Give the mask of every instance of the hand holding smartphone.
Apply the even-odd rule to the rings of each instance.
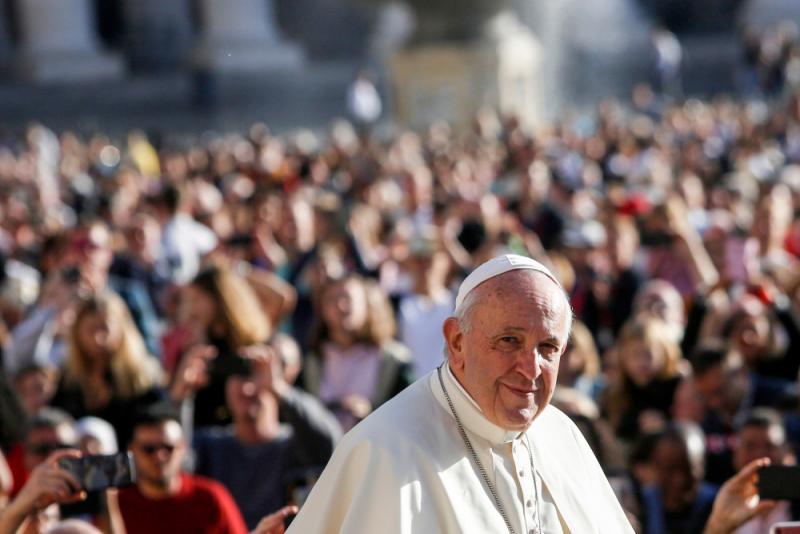
[[[135,481],[135,470],[131,455],[127,451],[111,455],[89,455],[78,457],[65,457],[58,460],[58,466],[70,473],[79,482],[82,490],[89,492],[101,491],[110,488],[117,488],[132,485]]]

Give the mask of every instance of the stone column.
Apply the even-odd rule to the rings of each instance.
[[[192,24],[189,0],[125,0],[124,6],[125,28],[125,36],[124,45],[126,58],[132,71],[167,72],[180,68],[188,58],[192,44]]]
[[[44,82],[93,80],[120,77],[123,73],[123,65],[119,57],[102,52],[94,34],[89,0],[17,0],[16,8],[20,22],[21,40],[17,66],[20,76],[26,79]]]
[[[197,67],[212,72],[259,72],[275,69],[297,67],[303,63],[303,53],[298,47],[285,41],[280,35],[275,22],[272,0],[200,0],[202,27],[200,40],[195,51],[194,61]]]
[[[7,21],[8,17],[7,10],[4,3],[0,0],[0,73],[4,73],[8,66],[11,55],[11,45],[12,47]]]

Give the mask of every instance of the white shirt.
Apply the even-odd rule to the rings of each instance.
[[[292,534],[340,533],[362,534],[508,533],[507,528],[483,480],[465,447],[434,371],[379,408],[345,436],[288,532]],[[598,463],[577,427],[562,413],[552,406],[547,407],[524,434],[507,432],[488,421],[448,371],[443,377],[456,410],[476,451],[495,485],[516,534],[529,534],[536,524],[537,508],[542,517],[543,533],[632,533],[631,527]],[[526,447],[528,439],[532,448],[538,489],[531,484],[533,474]],[[535,500],[537,491],[539,496],[538,509]]]
[[[190,282],[199,272],[202,256],[212,251],[217,245],[218,240],[213,231],[186,214],[178,213],[164,227],[162,238],[162,255],[159,259],[159,268],[174,282],[178,284],[185,284]]]
[[[444,356],[444,342],[442,334],[442,323],[453,314],[453,296],[448,293],[446,297],[436,300],[426,296],[413,294],[405,297],[401,300],[399,306],[398,321],[399,339],[411,352],[415,377],[421,377],[433,370],[443,362]]]

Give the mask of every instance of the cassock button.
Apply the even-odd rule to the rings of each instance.
[[[531,506],[532,508],[532,500],[529,499],[526,503],[526,506],[530,508]]]
[[[524,475],[524,471],[520,470],[518,474],[519,474],[520,477],[523,477]]]

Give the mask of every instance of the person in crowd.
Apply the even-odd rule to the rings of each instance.
[[[558,382],[559,387],[574,389],[593,400],[597,400],[603,387],[603,383],[601,375],[601,361],[594,340],[590,331],[582,322],[575,320],[572,326],[571,338],[565,351],[561,358],[559,369]]]
[[[724,332],[744,361],[749,369],[760,376],[793,381],[797,379],[800,368],[800,324],[786,296],[782,294],[775,288],[761,285],[752,287],[741,298],[729,319]],[[784,347],[779,340],[781,336],[778,332],[783,329]]]
[[[654,483],[643,488],[643,519],[644,531],[650,534],[702,534],[710,514],[718,488],[703,482],[704,474],[705,439],[701,429],[695,425],[681,424],[662,430],[655,440],[649,461],[654,472]]]
[[[166,185],[156,200],[157,216],[162,225],[161,242],[162,253],[156,265],[160,272],[167,274],[169,280],[178,284],[190,283],[200,272],[203,257],[216,248],[218,241],[217,237],[211,230],[194,219],[192,215],[192,200],[186,187]]]
[[[87,297],[77,302],[74,322],[70,330],[68,354],[64,366],[62,379],[52,404],[65,410],[76,417],[92,415],[113,423],[119,441],[124,444],[130,436],[133,412],[148,404],[158,402],[162,397],[162,372],[158,361],[149,354],[124,302],[116,294],[108,292]]]
[[[82,534],[96,534],[100,531],[88,523],[81,521],[59,521],[56,505],[63,505],[82,501],[87,496],[81,490],[80,482],[70,473],[59,466],[58,461],[64,458],[79,457],[81,453],[75,450],[64,450],[51,452],[41,463],[34,468],[19,494],[5,507],[0,509],[0,534],[7,534],[51,532],[66,532]]]
[[[635,253],[639,243],[639,234],[632,216],[615,213],[606,217],[604,223],[606,239],[601,259],[596,263],[590,285],[585,297],[581,319],[592,332],[595,338],[602,342],[601,350],[609,349],[624,323],[632,316],[634,297],[646,279],[646,275],[641,266],[635,264]]]
[[[209,479],[184,472],[182,466],[188,449],[179,420],[167,407],[156,405],[138,414],[129,447],[133,457],[137,475],[135,485],[119,490],[119,509],[127,532],[171,533],[184,531],[201,533],[242,534],[248,531],[236,503],[222,484]]]
[[[157,343],[158,329],[157,317],[146,288],[136,280],[125,279],[109,275],[109,268],[113,259],[112,235],[107,224],[101,220],[97,219],[75,228],[70,234],[66,258],[60,269],[51,275],[34,310],[12,332],[4,364],[13,372],[32,364],[59,368],[66,358],[66,335],[73,317],[75,299],[85,294],[100,294],[108,291],[116,293],[123,299],[150,353],[156,355],[160,354]]]
[[[394,340],[394,318],[387,298],[376,285],[357,275],[348,275],[340,279],[328,282],[319,294],[320,322],[311,353],[305,359],[301,382],[306,390],[318,397],[336,414],[344,430],[348,430],[379,406],[401,391],[413,381],[411,363],[407,348]]]
[[[734,465],[737,471],[741,471],[748,465],[757,460],[766,458],[774,465],[794,464],[796,460],[788,447],[785,430],[781,416],[777,411],[767,408],[757,408],[751,411],[743,413],[737,423],[736,438],[733,453]],[[768,531],[771,525],[783,521],[791,521],[800,518],[800,504],[796,502],[778,501],[770,512],[754,518],[736,529],[736,534],[751,534]]]
[[[300,504],[298,497],[310,484],[327,462],[341,433],[338,422],[314,397],[292,386],[286,381],[284,363],[275,349],[270,346],[250,348],[244,355],[250,364],[250,371],[230,376],[226,384],[226,400],[234,422],[230,427],[203,429],[194,436],[195,473],[212,478],[224,484],[238,505],[249,528],[254,528],[265,515],[291,503]]]
[[[410,349],[415,378],[423,376],[441,364],[444,347],[439,326],[451,313],[453,305],[453,296],[447,286],[451,265],[450,257],[438,245],[435,235],[420,235],[414,237],[409,245],[409,257],[407,261],[414,283],[412,291],[400,299],[397,313],[399,340]]]
[[[657,319],[639,319],[627,323],[620,332],[615,349],[618,360],[619,372],[614,383],[610,384],[603,402],[605,411],[618,436],[623,439],[632,440],[639,432],[656,431],[664,427],[669,417],[669,411],[675,391],[681,379],[680,366],[682,358],[681,352],[666,323]]]
[[[676,342],[681,343],[686,326],[686,320],[683,300],[680,294],[671,283],[663,280],[653,279],[644,284],[634,296],[632,314],[638,318],[653,318],[663,321],[671,336]]]
[[[45,408],[31,418],[24,444],[24,472],[14,474],[15,480],[21,487],[16,497],[27,503],[25,494],[26,488],[32,491],[45,491],[44,487],[48,482],[36,477],[43,476],[53,484],[65,478],[60,473],[59,467],[48,464],[54,455],[60,457],[66,452],[68,456],[80,456],[78,431],[75,422],[66,412],[53,408]],[[96,526],[107,528],[114,520],[112,511],[106,506],[104,494],[84,492],[78,482],[77,486],[70,485],[71,490],[67,491],[62,487],[57,499],[50,499],[45,503],[36,501],[31,508],[30,503],[24,507],[27,513],[14,516],[19,520],[28,515],[30,522],[36,525],[50,524],[60,519],[78,517]],[[54,507],[48,505],[57,500],[59,505]],[[45,470],[48,474],[42,475]]]
[[[174,287],[170,285],[170,275],[159,262],[163,252],[161,248],[161,228],[156,217],[145,212],[141,212],[133,216],[123,229],[125,249],[115,256],[109,270],[112,275],[124,279],[132,280],[146,288],[151,301],[159,318],[163,318],[170,304],[170,296],[175,292]]]
[[[44,407],[49,406],[57,390],[59,373],[57,369],[50,367],[45,367],[34,364],[18,371],[14,378],[14,388],[26,412],[29,416],[35,414]]]
[[[223,425],[230,422],[230,414],[225,402],[225,383],[229,376],[246,367],[240,352],[247,347],[267,342],[273,330],[273,324],[260,303],[256,293],[246,279],[230,269],[222,267],[209,267],[201,272],[183,291],[181,298],[181,321],[186,329],[187,338],[183,342],[184,350],[178,362],[167,362],[167,367],[173,369],[170,397],[177,402],[193,400],[193,427]]]

